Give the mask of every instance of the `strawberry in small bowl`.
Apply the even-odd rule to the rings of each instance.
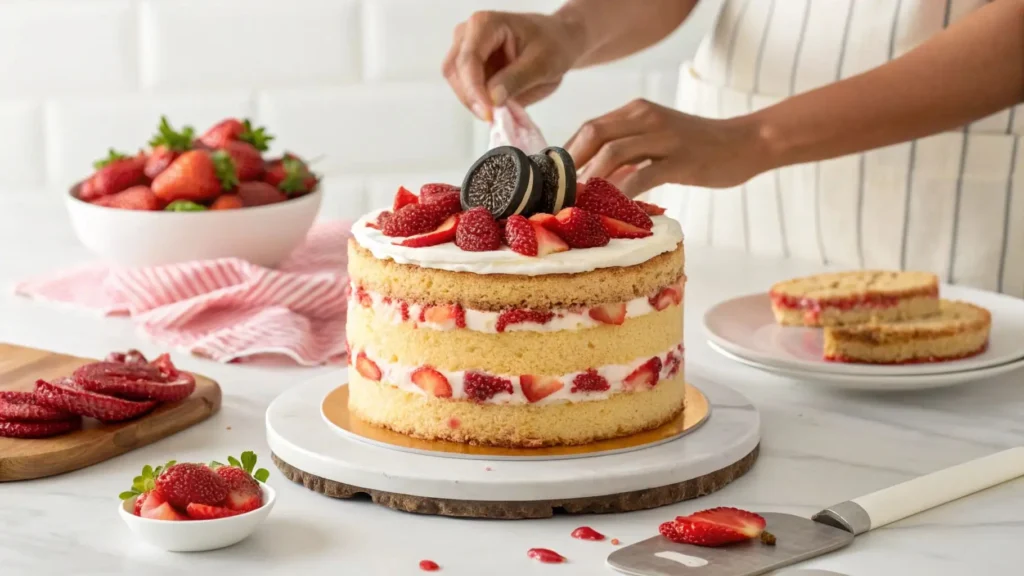
[[[247,538],[270,513],[276,498],[275,491],[264,483],[270,473],[265,469],[254,470],[257,457],[253,452],[245,452],[237,459],[229,456],[227,465],[214,462],[209,464],[169,462],[155,468],[147,465],[133,481],[131,489],[120,494],[119,514],[132,531],[150,544],[168,551],[185,552],[207,551],[227,547]]]
[[[94,164],[95,172],[72,188],[65,201],[72,224],[81,242],[95,254],[118,265],[147,266],[195,260],[238,257],[262,266],[275,266],[304,240],[315,219],[322,201],[318,178],[303,159],[289,152],[280,157],[265,157],[272,136],[248,120],[226,119],[197,138],[191,126],[176,130],[164,116],[147,148],[133,155],[110,150],[107,157]]]

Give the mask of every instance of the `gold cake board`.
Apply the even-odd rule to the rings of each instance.
[[[555,513],[583,514],[627,512],[655,508],[703,496],[721,489],[750,470],[759,456],[758,444],[745,456],[721,469],[677,483],[628,492],[598,496],[531,501],[481,501],[415,496],[361,487],[318,476],[293,466],[273,452],[272,457],[275,464],[285,477],[323,495],[339,499],[368,498],[378,505],[406,512],[443,516],[500,519],[531,519],[552,517]],[[349,433],[365,437],[375,444],[391,445],[400,450],[437,452],[439,457],[452,457],[455,453],[480,457],[521,457],[526,455],[569,458],[655,446],[693,430],[705,422],[710,412],[708,400],[699,389],[687,384],[686,409],[683,415],[658,429],[623,438],[599,442],[584,446],[518,449],[419,440],[373,426],[352,417],[347,411],[347,386],[337,387],[324,397],[321,407],[323,417]]]

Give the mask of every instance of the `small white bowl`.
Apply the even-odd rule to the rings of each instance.
[[[274,490],[265,484],[261,484],[264,503],[260,508],[240,515],[211,520],[167,521],[138,517],[132,513],[136,497],[120,502],[118,508],[119,514],[131,530],[149,544],[167,551],[178,552],[196,552],[214,550],[233,545],[250,536],[269,514],[275,502],[276,494]]]
[[[229,210],[192,212],[137,211],[98,206],[76,198],[77,185],[66,197],[66,205],[72,225],[79,239],[90,251],[107,260],[122,266],[151,266],[189,261],[233,257],[240,258],[261,266],[272,267],[283,261],[306,237],[318,214],[323,192],[319,188],[304,196],[275,204]]]

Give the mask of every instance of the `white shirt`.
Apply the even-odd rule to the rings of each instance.
[[[737,248],[761,254],[811,259],[851,268],[916,269],[936,272],[945,280],[1024,297],[1024,111],[1024,106],[1016,106],[958,130],[834,160],[788,167],[760,175],[740,187],[723,190],[668,186],[650,192],[655,200],[670,207],[682,220],[688,243]],[[745,114],[799,93],[869,70],[912,49],[953,22],[985,4],[987,0],[726,0],[713,31],[705,38],[693,62],[681,67],[677,104],[682,111],[708,117],[723,118]]]

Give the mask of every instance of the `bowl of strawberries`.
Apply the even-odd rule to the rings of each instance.
[[[66,201],[71,223],[82,244],[102,258],[122,266],[146,266],[220,258],[240,258],[258,265],[272,267],[284,260],[305,238],[317,215],[321,202],[319,179],[305,160],[289,152],[279,157],[265,156],[272,136],[250,121],[230,118],[218,123],[198,137],[190,125],[176,130],[164,116],[147,148],[133,155],[110,150],[107,157],[94,163],[95,172],[72,187]]]
[[[165,550],[179,552],[194,552],[218,549],[232,545],[250,536],[269,514],[275,502],[275,491],[264,483],[270,473],[265,469],[255,469],[257,455],[249,450],[237,458],[229,457],[227,463],[178,463],[174,461],[155,467],[147,465],[133,480],[131,488],[120,495],[119,514],[131,531],[152,545]]]

